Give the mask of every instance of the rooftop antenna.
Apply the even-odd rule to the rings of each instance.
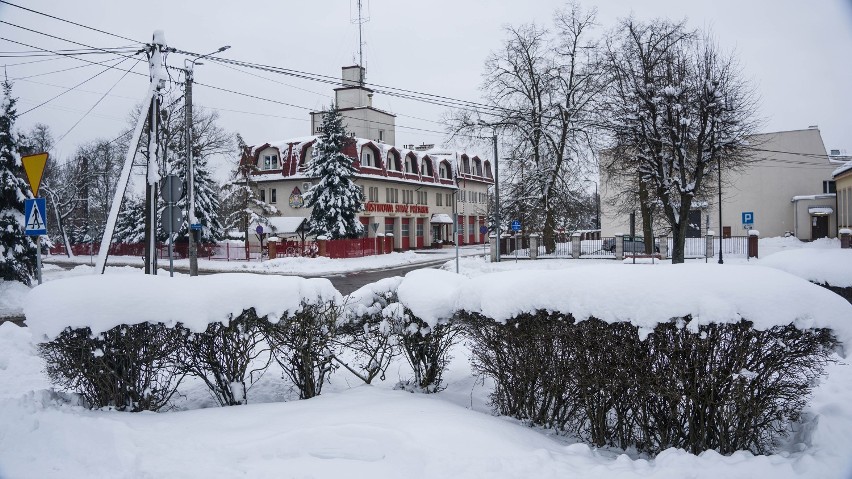
[[[364,43],[363,40],[363,24],[369,21],[369,2],[367,5],[367,16],[364,16],[363,9],[364,0],[356,0],[357,4],[358,14],[357,18],[352,18],[350,22],[358,24],[359,38],[359,61],[358,65],[362,68],[359,72],[359,82],[362,86],[364,83],[364,73],[363,50]]]

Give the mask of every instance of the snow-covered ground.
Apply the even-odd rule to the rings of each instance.
[[[198,262],[199,270],[206,272],[244,272],[269,273],[308,276],[316,276],[348,273],[353,272],[406,266],[432,262],[437,260],[453,258],[456,254],[454,247],[441,249],[400,252],[357,258],[334,259],[322,257],[313,258],[297,257],[283,257],[272,260],[228,261],[199,258]],[[78,256],[71,258],[63,256],[52,256],[44,260],[48,263],[67,264],[92,264],[92,258],[88,256]],[[142,258],[133,256],[117,256],[109,258],[108,264],[141,267],[145,264]],[[483,246],[472,245],[459,247],[459,256],[463,257],[487,254]],[[188,271],[189,259],[174,260],[174,267]],[[160,258],[157,267],[167,269],[169,260]]]
[[[320,397],[301,402],[274,365],[248,393],[249,405],[219,409],[198,380],[185,380],[172,411],[157,413],[126,413],[84,410],[68,396],[51,392],[31,329],[0,323],[0,478],[101,477],[107,478],[172,477],[344,477],[377,479],[407,477],[512,478],[545,477],[656,478],[806,478],[849,479],[852,472],[852,364],[839,356],[813,394],[800,424],[776,454],[760,457],[743,451],[726,457],[712,451],[696,455],[672,448],[652,459],[612,449],[595,449],[491,413],[487,400],[493,384],[472,375],[466,345],[456,345],[447,378],[447,389],[431,396],[392,390],[397,381],[411,377],[409,366],[401,359],[392,365],[385,380],[367,387],[343,369],[336,371]],[[806,277],[814,272],[801,269],[815,258],[832,271],[832,285],[852,278],[851,263],[840,254],[852,254],[830,241],[807,244],[774,238],[761,240],[761,260],[726,259],[726,263],[768,265]],[[650,266],[619,265],[611,260],[548,260],[489,263],[480,258],[462,258],[461,272],[472,279],[496,271],[593,268],[598,264],[627,271]],[[0,307],[20,308],[28,288],[0,282]],[[92,273],[90,267],[80,266],[70,271],[51,268],[45,271],[45,280]],[[109,274],[139,273],[139,268],[109,268]],[[448,262],[444,269],[455,270],[454,262]]]

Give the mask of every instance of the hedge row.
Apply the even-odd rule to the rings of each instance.
[[[68,328],[53,340],[39,345],[40,356],[45,360],[48,377],[58,389],[79,393],[92,408],[113,408],[123,411],[156,411],[168,406],[182,379],[188,375],[200,378],[221,407],[247,403],[247,392],[274,360],[298,391],[300,400],[319,395],[331,372],[342,365],[366,383],[384,375],[393,358],[402,355],[411,363],[414,379],[400,383],[400,388],[434,393],[442,388],[442,373],[449,358],[448,353],[459,329],[452,324],[430,328],[397,302],[394,293],[376,299],[377,308],[357,314],[333,302],[317,305],[304,304],[300,311],[271,321],[257,316],[253,308],[223,322],[212,322],[204,332],[193,332],[181,325],[168,327],[161,323],[117,326],[96,336],[89,328]]]
[[[474,370],[496,380],[491,402],[499,413],[576,436],[593,445],[632,448],[653,454],[673,446],[697,453],[711,448],[725,454],[744,449],[757,453],[768,452],[798,418],[815,383],[830,358],[837,341],[827,329],[801,330],[790,325],[763,331],[754,329],[748,321],[731,324],[690,325],[690,317],[660,323],[646,338],[640,338],[640,329],[628,323],[608,323],[595,319],[577,321],[567,314],[541,312],[519,316],[503,324],[477,314],[462,315],[472,346]]]

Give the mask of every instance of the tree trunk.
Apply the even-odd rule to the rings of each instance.
[[[547,208],[545,211],[545,219],[543,231],[543,241],[547,255],[555,252],[556,247],[555,228],[555,215],[551,208]]]
[[[644,242],[645,254],[654,254],[654,249],[653,221],[652,214],[652,208],[649,202],[649,195],[648,188],[645,182],[640,179],[639,182],[639,191],[640,209]]]

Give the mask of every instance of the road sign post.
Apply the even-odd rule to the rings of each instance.
[[[46,223],[46,200],[42,198],[25,199],[25,234],[31,236],[36,236],[37,258],[37,268],[36,268],[38,284],[42,284],[42,265],[40,237],[47,234]]]
[[[38,154],[23,156],[21,160],[31,188],[34,198],[25,200],[25,235],[36,235],[37,263],[36,268],[38,284],[42,284],[42,265],[40,237],[47,234],[46,227],[46,202],[44,198],[38,198],[38,194],[41,182],[47,161],[49,157],[49,153],[43,152]]]

